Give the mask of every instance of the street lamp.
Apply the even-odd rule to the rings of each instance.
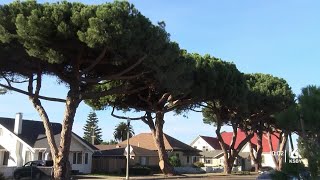
[[[130,131],[129,133],[130,127],[130,120],[128,117],[127,122],[127,156],[126,154],[127,158],[126,171],[126,180],[129,180],[129,167],[130,151],[129,137]]]

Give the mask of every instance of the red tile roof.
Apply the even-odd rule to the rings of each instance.
[[[235,142],[235,147],[236,149],[241,142],[241,141],[245,139],[246,137],[245,133],[242,130],[238,129],[236,143]],[[221,135],[225,143],[228,145],[230,144],[232,139],[233,133],[231,132],[222,132]],[[263,134],[262,140],[263,152],[270,152],[270,147],[269,149],[267,134]],[[271,135],[271,137],[273,149],[275,152],[278,148],[278,144],[279,140],[278,138],[279,134],[278,133],[274,135]],[[255,133],[254,136],[251,140],[255,147],[257,144],[257,136]]]

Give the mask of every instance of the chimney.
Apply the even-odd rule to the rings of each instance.
[[[19,134],[21,134],[22,130],[22,113],[16,113],[15,121],[14,126],[14,133],[18,135]]]

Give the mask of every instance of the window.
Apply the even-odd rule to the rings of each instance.
[[[31,155],[30,151],[26,151],[25,154],[25,162],[29,162],[31,159]]]
[[[140,157],[140,164],[143,165],[147,165],[147,157]]]
[[[203,146],[203,149],[205,149],[205,146]]]
[[[208,149],[207,149],[204,151],[208,151]]]
[[[211,159],[206,159],[205,162],[207,164],[211,164]]]
[[[180,158],[179,157],[179,153],[176,153],[176,157]]]
[[[38,155],[38,160],[42,160],[43,158],[43,152],[39,152]]]
[[[8,151],[5,151],[3,156],[3,160],[2,165],[8,165],[8,161],[10,154]]]
[[[82,164],[82,160],[83,162],[82,157],[82,152],[73,152],[73,161],[72,159],[73,164]]]
[[[187,163],[189,163],[189,156],[187,156]]]
[[[197,162],[197,157],[195,155],[193,158],[193,162]]]
[[[76,158],[77,160],[76,156],[77,158],[77,153],[75,151],[73,154],[73,164],[76,164]]]
[[[85,153],[85,164],[88,164],[88,153]]]
[[[82,164],[82,154],[83,153],[79,152],[77,154],[77,164]]]

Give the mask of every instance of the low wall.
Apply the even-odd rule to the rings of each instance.
[[[223,167],[212,167],[208,166],[206,167],[201,167],[201,169],[205,171],[207,173],[218,173],[223,172],[224,168],[223,170]]]
[[[10,167],[0,166],[0,173],[2,173],[6,178],[14,176],[13,175],[14,170],[18,167]]]
[[[196,174],[205,173],[205,172],[204,170],[200,168],[188,167],[174,167],[174,169],[177,173],[186,174]]]

